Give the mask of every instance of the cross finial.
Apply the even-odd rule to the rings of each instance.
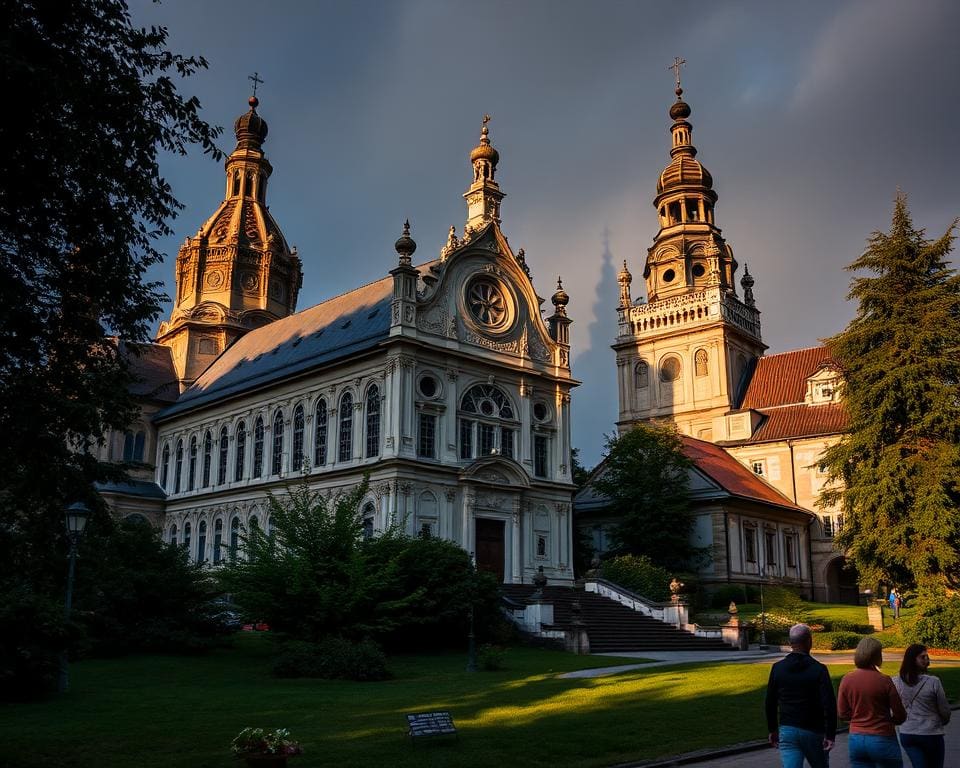
[[[674,62],[667,68],[674,70],[676,82],[676,88],[680,89],[681,78],[680,77],[681,67],[686,64],[686,60],[680,57],[675,57]]]
[[[482,122],[484,127],[490,122],[491,118],[490,114],[485,114],[482,119]]]
[[[257,88],[259,84],[263,84],[264,82],[259,76],[258,72],[255,71],[252,76],[247,76],[253,83],[253,96],[256,97]]]

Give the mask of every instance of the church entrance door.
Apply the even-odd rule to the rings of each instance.
[[[476,518],[475,522],[476,546],[476,562],[478,570],[493,574],[501,584],[504,579],[504,562],[505,558],[504,527],[504,521],[484,518]]]

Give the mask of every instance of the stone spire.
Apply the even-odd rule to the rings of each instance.
[[[551,299],[554,309],[554,314],[547,319],[549,334],[558,346],[557,351],[556,364],[562,367],[569,367],[570,359],[570,342],[569,327],[572,322],[568,316],[566,308],[569,302],[569,296],[563,288],[562,279],[558,276],[557,288]]]
[[[491,118],[488,114],[483,117],[480,143],[469,153],[473,171],[473,181],[464,196],[467,202],[467,219],[465,229],[465,235],[470,231],[480,229],[491,222],[500,223],[500,205],[505,194],[501,191],[495,179],[499,158],[499,154],[490,142],[488,124]]]
[[[624,260],[622,269],[618,274],[617,278],[620,290],[620,301],[619,306],[622,308],[629,307],[632,303],[631,289],[632,275],[628,269],[626,260]]]

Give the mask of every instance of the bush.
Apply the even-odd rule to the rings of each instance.
[[[671,574],[663,568],[653,564],[648,556],[624,555],[604,561],[600,570],[601,577],[652,601],[661,603],[670,599],[669,584],[671,580]]]
[[[884,632],[875,634],[875,637],[881,644],[882,648],[905,648],[910,644],[903,635],[898,632]]]
[[[796,592],[790,588],[778,586],[764,588],[764,605],[767,610],[786,619],[790,625],[810,622],[810,612],[808,606]]]
[[[481,669],[489,671],[496,671],[504,668],[504,663],[505,649],[486,644],[479,648],[478,653],[478,663]]]
[[[271,671],[274,676],[291,678],[304,677],[331,679],[346,679],[358,681],[372,681],[388,679],[390,675],[383,652],[370,638],[355,643],[341,637],[328,637],[318,643],[292,640],[286,642],[272,664]]]
[[[862,635],[871,634],[875,631],[872,625],[858,623],[844,619],[825,619],[822,621],[825,631],[831,632],[843,632],[854,633]]]
[[[960,650],[960,596],[955,595],[949,596],[940,592],[919,595],[915,603],[918,617],[905,623],[903,633],[910,642],[921,643],[929,647]]]
[[[846,650],[855,649],[864,635],[851,632],[841,631],[830,631],[828,632],[818,632],[813,634],[813,648],[821,650]]]
[[[722,585],[709,593],[709,606],[712,608],[720,608],[727,609],[732,601],[739,605],[746,602],[746,595],[744,585]]]
[[[12,584],[0,588],[0,700],[24,700],[36,697],[54,689],[58,673],[58,652],[62,646],[65,632],[63,621],[63,604],[39,594],[27,584]]]

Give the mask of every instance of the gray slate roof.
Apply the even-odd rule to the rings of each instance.
[[[109,493],[142,498],[165,499],[166,495],[157,483],[151,481],[131,480],[128,482],[100,482],[94,483],[95,489],[100,493]]]

